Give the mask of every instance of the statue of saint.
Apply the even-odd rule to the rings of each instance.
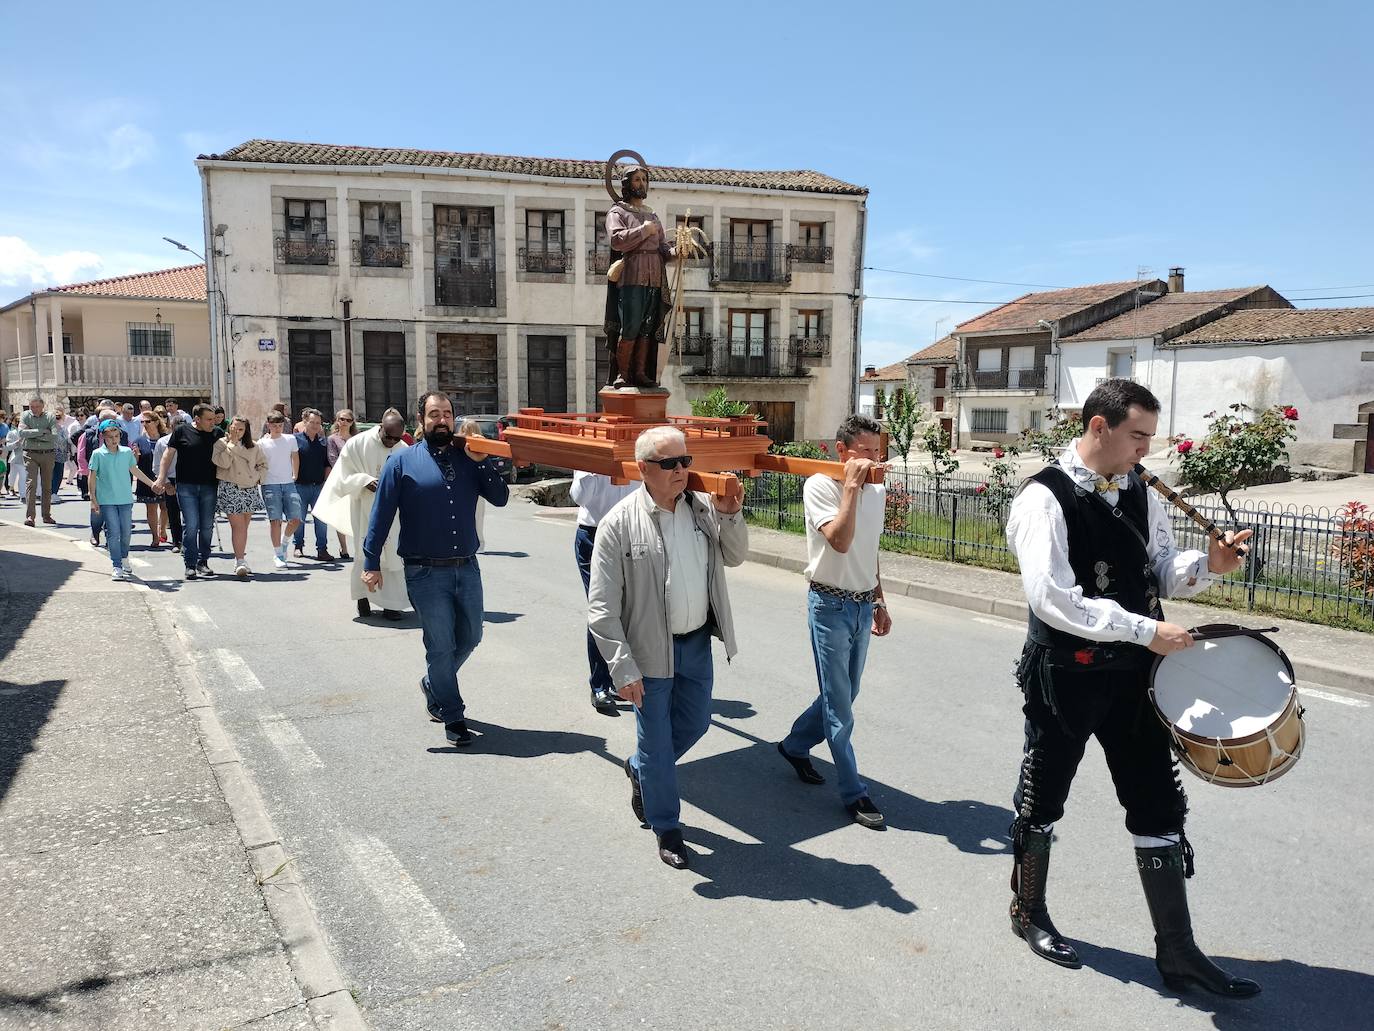
[[[666,264],[676,254],[657,215],[645,204],[649,185],[648,169],[642,163],[626,166],[620,185],[620,198],[611,207],[605,223],[610,248],[618,255],[619,274],[614,280],[608,275],[607,329],[616,375],[612,385],[618,389],[661,390],[655,378],[658,342],[664,338],[664,321],[671,304],[665,297],[668,287]]]

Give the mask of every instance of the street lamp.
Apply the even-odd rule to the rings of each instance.
[[[206,260],[203,255],[184,244],[171,238],[164,236],[162,239],[180,250],[193,254],[203,262]]]
[[[1051,355],[1054,360],[1054,373],[1053,402],[1055,409],[1059,407],[1060,379],[1062,357],[1058,344],[1058,337],[1059,329],[1057,321],[1053,322],[1041,319],[1037,323],[1038,328],[1048,331],[1051,336]]]

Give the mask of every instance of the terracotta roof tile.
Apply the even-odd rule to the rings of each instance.
[[[954,361],[957,357],[957,339],[951,334],[943,338],[926,348],[910,356],[906,361],[911,362],[940,361]]]
[[[365,147],[252,139],[221,154],[199,155],[204,160],[275,164],[295,164],[329,166],[374,166],[392,165],[480,170],[501,173],[603,181],[604,161],[510,156],[397,148]],[[868,189],[809,170],[755,171],[651,166],[652,176],[662,182],[866,196]]]
[[[962,334],[1021,329],[1034,331],[1039,320],[1051,321],[1061,319],[1096,305],[1125,295],[1136,289],[1151,284],[1135,281],[1121,281],[1026,294],[959,325],[954,332]]]
[[[1060,339],[1066,343],[1071,342],[1144,338],[1166,333],[1196,319],[1215,313],[1224,312],[1227,307],[1266,290],[1262,285],[1220,290],[1170,293],[1142,305],[1138,308],[1099,323],[1081,332]]]
[[[872,374],[865,374],[861,380],[870,382],[879,381],[900,381],[905,382],[907,375],[905,361],[882,367]]]
[[[1252,342],[1256,343],[1273,341],[1364,336],[1374,336],[1374,308],[1297,309],[1259,309],[1236,312],[1170,341],[1175,346],[1213,343]]]
[[[206,268],[204,263],[145,273],[139,273],[80,283],[50,287],[50,292],[119,298],[201,301],[207,301]]]

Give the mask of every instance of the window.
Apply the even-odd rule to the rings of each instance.
[[[771,221],[732,219],[730,229],[730,242],[727,251],[727,260],[722,262],[721,274],[728,280],[746,282],[768,282],[781,278],[781,263],[773,261],[771,242],[772,225]]]
[[[1134,354],[1130,351],[1111,351],[1109,355],[1109,377],[1131,379],[1133,372]]]
[[[797,242],[793,249],[793,260],[805,263],[824,263],[832,260],[832,253],[825,240],[825,222],[800,222],[798,226]]]
[[[934,389],[945,389],[947,384],[947,367],[943,366],[937,366],[934,370]]]
[[[733,375],[764,375],[766,371],[768,326],[768,312],[764,310],[733,310],[729,311],[730,325],[729,373]]]
[[[594,243],[588,254],[588,273],[595,275],[605,275],[612,261],[612,256],[606,226],[607,212],[594,212],[593,221],[593,235]]]
[[[297,200],[287,199],[285,203],[285,214],[284,237],[279,241],[278,260],[286,264],[327,265],[331,263],[331,242],[328,237],[327,220],[327,206],[325,200]]]
[[[360,206],[361,229],[360,234],[360,264],[369,267],[402,267],[404,260],[401,221],[401,207],[399,203],[364,202]]]
[[[815,338],[823,335],[823,310],[798,309],[796,323],[796,336],[803,338]]]
[[[971,413],[972,433],[1003,434],[1007,433],[1008,409],[984,409],[974,408]]]
[[[612,368],[608,346],[607,338],[603,336],[598,336],[594,338],[595,361],[595,379],[596,393],[594,394],[595,408],[598,412],[602,410],[602,400],[598,391],[603,387],[610,385],[613,379]]]
[[[1002,355],[1000,349],[995,347],[978,349],[977,354],[977,371],[982,372],[991,372],[1000,371]]]
[[[452,397],[456,415],[491,414],[498,412],[498,341],[494,334],[436,334],[437,372],[438,389]]]
[[[530,335],[528,339],[528,355],[527,366],[530,407],[538,407],[549,413],[567,412],[567,338],[562,336],[542,336]]]
[[[436,304],[469,307],[491,307],[496,305],[496,287],[494,245],[494,207],[434,206]]]
[[[933,400],[933,411],[941,412],[945,410],[945,395],[936,395]]]
[[[366,410],[364,417],[371,421],[380,421],[387,407],[394,407],[403,412],[411,411],[407,389],[405,337],[401,332],[369,332],[363,332],[363,355]]]
[[[313,407],[327,413],[334,411],[334,391],[332,353],[332,333],[328,330],[289,329],[288,333],[290,398],[294,410],[299,411],[306,407]]]
[[[144,357],[155,356],[171,356],[173,352],[174,336],[172,324],[156,323],[127,323],[130,356]]]
[[[567,270],[564,250],[564,211],[529,210],[526,214],[525,246],[523,252],[525,272],[562,273]]]
[[[1035,368],[1035,346],[1019,346],[1009,348],[1009,358],[1008,367],[1015,370]]]
[[[700,307],[682,309],[682,335],[680,341],[681,354],[686,365],[700,364],[689,360],[709,358],[710,342],[706,334],[705,309]],[[669,357],[678,353],[674,348]]]

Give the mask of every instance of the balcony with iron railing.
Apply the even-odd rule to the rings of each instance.
[[[985,370],[957,369],[953,385],[955,390],[968,391],[1043,390],[1046,379],[1044,367]]]
[[[389,268],[401,268],[410,266],[411,258],[411,248],[408,242],[388,244],[377,241],[366,241],[354,239],[351,244],[353,266]]]
[[[482,260],[466,261],[461,264],[450,258],[450,264],[435,269],[435,303],[441,306],[464,307],[495,307],[497,302],[496,275],[496,264],[494,260]]]
[[[790,339],[790,344],[793,354],[799,359],[823,359],[830,356],[830,335],[820,335],[798,336],[793,335]]]
[[[612,252],[606,248],[593,247],[588,250],[586,271],[590,275],[606,275],[613,258]]]
[[[728,283],[767,283],[784,284],[790,282],[790,272],[786,246],[773,244],[754,244],[720,243],[713,246],[714,260],[713,268],[715,277],[718,281]]]
[[[698,364],[709,357],[713,351],[715,338],[712,334],[683,334],[671,352],[671,356],[681,355],[684,365]]]
[[[805,379],[810,371],[790,353],[785,355],[779,347],[777,340],[768,340],[762,349],[738,344],[733,346],[727,341],[704,336],[699,357],[689,357],[685,351],[683,357],[684,375],[710,379]]]
[[[518,251],[518,268],[521,272],[564,275],[571,273],[573,268],[573,251],[569,249],[555,249],[520,247]]]
[[[274,243],[276,261],[281,264],[292,265],[311,265],[328,266],[335,264],[336,254],[336,244],[334,240],[320,237],[305,239],[283,236],[276,236]]]
[[[789,246],[788,253],[789,259],[794,263],[817,264],[825,264],[833,262],[833,247],[824,245],[798,244]]]

